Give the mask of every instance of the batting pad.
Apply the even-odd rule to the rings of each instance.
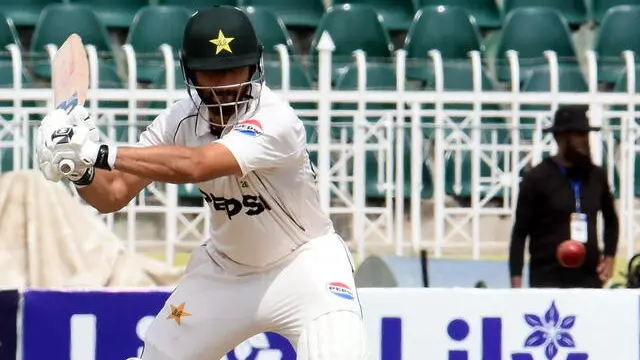
[[[298,341],[297,350],[297,360],[361,360],[365,359],[365,339],[363,323],[362,319],[359,314],[349,311],[333,311],[317,318],[310,323],[302,332]]]

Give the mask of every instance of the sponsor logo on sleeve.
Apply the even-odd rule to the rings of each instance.
[[[258,120],[251,119],[247,120],[240,121],[240,122],[234,126],[234,130],[239,132],[245,135],[253,137],[257,137],[263,133],[262,125]]]

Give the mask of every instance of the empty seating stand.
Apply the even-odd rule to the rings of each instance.
[[[598,56],[598,74],[600,82],[611,83],[616,81],[624,69],[625,64],[622,53],[626,50],[633,51],[636,55],[636,64],[640,63],[640,28],[638,24],[640,21],[640,5],[631,6],[625,5],[610,8],[603,17],[596,34],[596,38],[594,42],[594,50]]]
[[[136,61],[137,67],[137,79],[141,82],[150,82],[157,77],[159,73],[163,72],[164,65],[164,61],[159,49],[161,45],[165,44],[170,45],[176,55],[182,46],[183,34],[184,29],[192,13],[190,9],[180,6],[163,5],[159,6],[148,6],[144,7],[138,11],[131,26],[127,37],[126,42],[132,46],[137,57]]]
[[[507,50],[515,50],[518,54],[520,68],[521,72],[530,70],[536,67],[547,65],[548,61],[543,53],[548,50],[555,51],[560,66],[578,66],[578,60],[568,24],[560,12],[556,9],[545,7],[533,7],[529,8],[518,8],[511,11],[506,17],[502,32],[496,47],[495,62],[496,76],[499,81],[510,81],[510,69],[507,57]]]
[[[313,28],[318,25],[325,10],[322,0],[242,0],[242,5],[267,8],[277,14],[284,22],[288,26],[304,27]]]
[[[381,18],[372,6],[364,5],[336,5],[327,10],[317,28],[311,44],[310,54],[311,73],[315,80],[317,76],[317,46],[322,35],[326,31],[331,37],[335,46],[333,54],[333,75],[334,79],[338,77],[344,67],[353,62],[353,52],[360,49],[367,54],[367,61],[391,62],[393,46],[387,29],[384,25]]]
[[[90,6],[92,9],[98,16],[104,25],[109,28],[120,28],[125,29],[131,26],[134,16],[139,9],[149,4],[148,0],[66,0],[75,4],[84,4]]]
[[[412,0],[333,0],[333,5],[346,4],[363,4],[372,6],[382,17],[385,24],[388,29],[394,31],[406,31],[410,26],[414,13],[414,8]]]
[[[464,8],[474,17],[478,26],[484,29],[498,29],[501,25],[501,20],[500,11],[495,0],[415,0],[416,10],[425,6],[452,6]]]
[[[84,45],[94,45],[103,61],[113,64],[114,58],[112,45],[106,28],[90,6],[81,4],[54,4],[46,7],[42,12],[36,24],[30,47],[34,60],[33,72],[39,77],[48,80],[52,74],[45,48],[49,43],[60,47],[70,34],[77,33],[82,38]]]
[[[12,20],[15,25],[21,27],[31,27],[35,25],[39,17],[42,10],[49,4],[62,3],[62,0],[2,0],[0,3],[0,14],[4,14],[4,16]]]

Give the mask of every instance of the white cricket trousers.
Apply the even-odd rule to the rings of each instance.
[[[288,339],[296,351],[298,360],[361,360],[365,358],[364,330],[360,305],[353,278],[353,262],[346,246],[338,235],[330,234],[313,240],[303,245],[284,261],[265,271],[257,273],[243,273],[239,265],[230,270],[228,259],[220,261],[203,246],[194,250],[185,275],[148,329],[146,336],[142,360],[219,360],[240,343],[256,334],[268,331],[278,333]]]

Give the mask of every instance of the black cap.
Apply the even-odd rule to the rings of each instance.
[[[582,132],[599,131],[600,127],[594,127],[590,126],[589,120],[587,113],[589,109],[588,106],[580,105],[566,105],[558,108],[554,116],[554,122],[552,126],[544,130],[544,132],[551,132],[555,133],[562,132]]]
[[[200,10],[191,16],[187,24],[184,33],[181,58],[187,71],[212,70],[219,70],[259,64],[262,53],[262,47],[255,33],[253,26],[245,13],[236,7],[220,5]]]

